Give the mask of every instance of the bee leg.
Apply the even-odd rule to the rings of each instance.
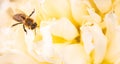
[[[17,23],[15,24],[14,24],[10,27],[13,27],[19,24],[23,24],[21,23]]]
[[[23,28],[27,35],[27,30],[26,30],[24,25],[23,24]]]
[[[29,17],[33,15],[32,14],[35,12],[35,8],[30,15],[29,16]]]

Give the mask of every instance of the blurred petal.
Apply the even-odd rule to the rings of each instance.
[[[38,64],[38,62],[33,59],[33,58],[26,54],[22,52],[15,49],[11,49],[4,48],[0,49],[0,55],[1,53],[0,60],[0,64]]]
[[[98,64],[102,62],[104,58],[106,52],[107,44],[107,40],[103,33],[102,33],[101,29],[98,25],[94,23],[93,25],[87,25],[81,28],[82,32],[82,37],[85,49],[88,54],[90,54],[90,53],[94,47],[94,51],[93,55],[94,54],[92,58],[94,58],[94,61],[92,61],[96,64]],[[87,47],[87,46],[88,46],[88,50]],[[89,45],[91,46],[89,46],[87,45]],[[93,45],[94,43],[94,46]]]
[[[120,25],[120,0],[115,0],[114,5],[113,3],[114,8],[113,6],[116,16],[117,14],[119,22]]]
[[[120,4],[120,0],[115,0],[113,4],[114,6],[114,10],[116,15],[120,16],[120,6],[119,2]]]
[[[94,2],[99,10],[100,10],[101,13],[105,13],[109,11],[112,5],[112,0],[94,0]]]
[[[44,55],[44,56],[49,58],[49,61],[53,56],[53,46],[52,39],[52,35],[50,31],[50,26],[45,26],[47,27],[44,27],[40,29],[43,39],[42,38],[44,45],[43,43],[42,49],[43,47],[42,55]]]
[[[93,9],[89,8],[88,11],[88,12],[91,17],[95,22],[100,23],[101,22],[101,18]]]
[[[94,24],[91,28],[91,32],[93,36],[94,46],[95,44],[94,57],[94,63],[97,64],[101,63],[103,60],[104,59],[107,47],[107,39],[105,35],[103,33],[100,27],[96,24]]]
[[[66,0],[45,0],[43,6],[42,4],[41,11],[43,13],[41,13],[43,17],[42,19],[46,19],[45,20],[50,18],[54,18],[55,16],[55,18],[66,17],[70,17],[70,7],[68,2],[70,1]],[[61,6],[61,4],[62,4],[62,5]]]
[[[87,4],[86,3],[87,0],[70,0],[71,8],[72,13],[73,17],[76,21],[76,22],[80,24],[78,25],[81,25],[81,23],[84,19],[84,16],[88,15],[87,8],[91,7]]]
[[[90,62],[90,58],[89,57],[85,52],[83,46],[82,46],[78,44],[74,44],[72,45],[68,45],[64,47],[62,53],[60,54],[63,54],[62,59],[64,64],[89,64]]]
[[[62,18],[60,19],[55,21],[55,23],[51,26],[50,30],[51,28],[51,32],[53,35],[61,37],[67,40],[72,40],[76,37],[78,36],[78,32],[75,26],[66,18]]]
[[[85,26],[83,26],[79,29],[81,29],[82,40],[84,44],[85,52],[89,55],[92,51],[94,48],[93,41],[92,43],[93,37],[90,31],[89,32],[89,27]]]
[[[38,42],[34,42],[34,36],[35,36],[34,32],[33,32],[30,30],[28,30],[28,33],[25,38],[26,40],[26,42],[29,54],[30,54],[36,59],[41,62],[48,62],[52,63],[55,61],[51,58],[53,58],[53,53],[54,55],[53,51],[52,40],[52,38],[50,30],[50,26],[42,26],[42,22],[41,25],[40,32],[42,37],[42,38],[43,39]]]
[[[119,52],[120,54],[120,45],[119,47],[120,43],[120,26],[118,24],[118,19],[116,15],[115,16],[114,12],[109,12],[111,13],[106,14],[105,19],[104,19],[106,23],[107,29],[106,35],[108,38],[109,43],[107,44],[109,44],[108,49],[106,56],[106,60],[109,62],[113,63],[114,62],[118,59],[119,59],[120,55]]]
[[[114,63],[115,64],[120,64],[120,57],[116,59]]]

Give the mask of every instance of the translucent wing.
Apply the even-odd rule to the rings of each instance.
[[[17,13],[19,14],[15,14],[13,17],[13,19],[17,21],[22,23],[26,18],[26,15],[21,13]]]
[[[7,9],[7,14],[12,17],[13,16],[16,14],[23,14],[27,16],[22,10],[16,8],[10,7]]]

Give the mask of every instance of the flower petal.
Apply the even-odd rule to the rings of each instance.
[[[92,58],[95,60],[93,62],[96,64],[98,64],[102,62],[104,58],[106,52],[107,46],[107,40],[105,36],[102,32],[101,28],[95,23],[92,25],[87,25],[84,27],[84,31],[81,31],[85,33],[82,33],[82,37],[84,44],[85,49],[88,54],[89,51],[89,55],[92,50],[93,48],[94,47],[94,53],[92,54],[94,54]],[[90,45],[89,47],[88,45],[89,43]],[[87,47],[87,45],[88,46],[88,50]],[[94,46],[93,45],[94,43]]]
[[[119,59],[120,55],[120,45],[119,47],[120,43],[120,27],[118,23],[118,19],[115,13],[113,12],[109,12],[111,13],[106,14],[105,19],[104,19],[106,24],[107,32],[106,30],[106,35],[108,38],[108,42],[109,46],[108,47],[108,51],[107,51],[105,59],[109,62],[113,63]]]
[[[112,5],[112,0],[94,0],[94,2],[99,10],[101,11],[99,12],[105,13],[110,10],[110,9]]]
[[[63,54],[62,59],[63,59],[63,63],[66,64],[89,64],[90,62],[90,58],[89,57],[85,52],[83,46],[78,44],[73,44],[75,45],[68,45],[63,48],[64,49],[61,54]]]
[[[62,18],[58,20],[56,20],[56,23],[51,26],[51,32],[53,35],[61,37],[67,40],[72,40],[76,37],[78,36],[78,32],[75,26],[66,18]]]
[[[82,37],[81,37],[84,44],[84,46],[85,50],[88,55],[91,53],[94,48],[93,42],[92,41],[93,37],[90,31],[89,32],[89,27],[87,26],[83,26],[79,29],[81,29],[81,33]]]
[[[78,25],[81,25],[81,21],[85,20],[84,19],[84,16],[88,15],[87,8],[91,7],[89,5],[85,3],[85,0],[70,0],[71,8],[72,13],[73,17],[76,21],[78,23],[80,24]],[[86,1],[87,1],[88,0],[86,0]]]

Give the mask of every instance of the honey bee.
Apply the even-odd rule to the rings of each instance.
[[[31,14],[28,16],[26,14],[22,13],[15,14],[13,17],[14,20],[18,22],[18,23],[13,24],[12,27],[17,26],[15,25],[23,24],[23,28],[27,35],[27,31],[25,27],[27,27],[27,28],[32,30],[35,29],[36,29],[37,25],[36,21],[35,23],[34,20],[31,18],[30,18],[33,14],[35,11],[34,9]]]

